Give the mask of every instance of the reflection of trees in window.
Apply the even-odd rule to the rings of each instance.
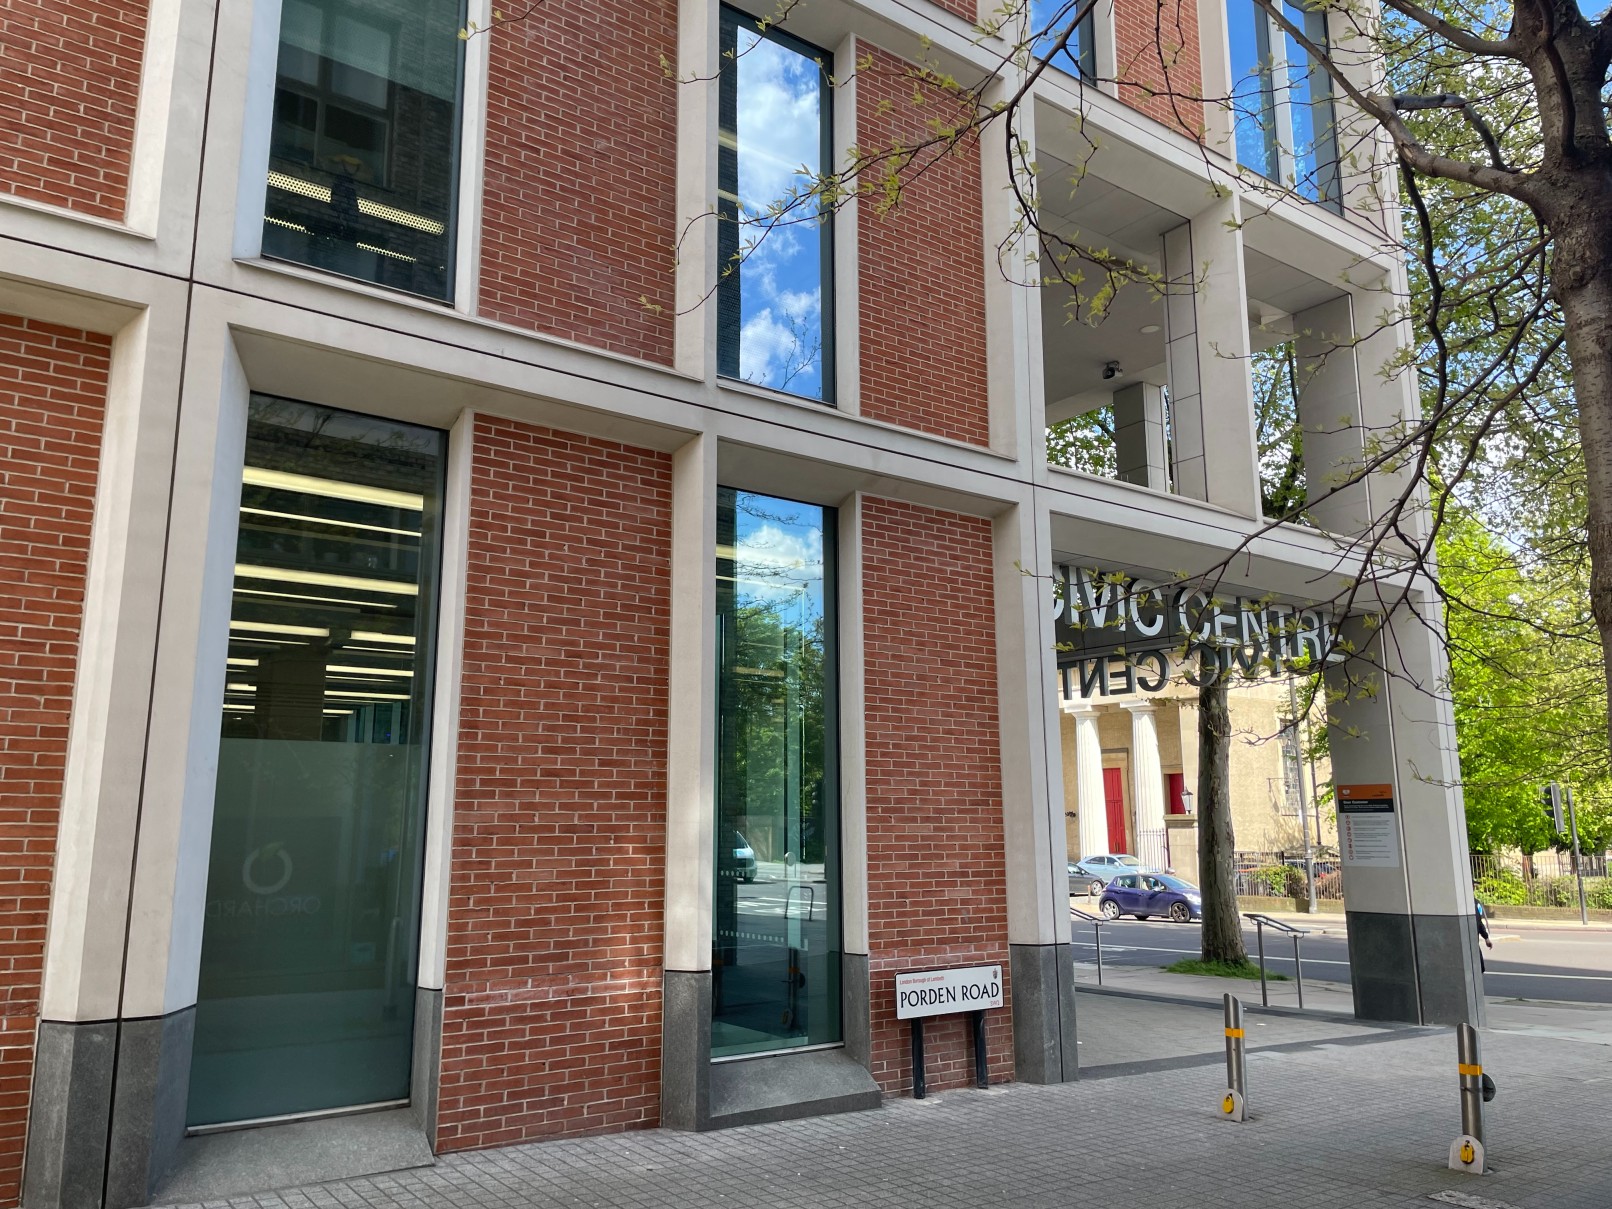
[[[1264,515],[1304,522],[1301,511],[1307,502],[1308,488],[1303,461],[1303,443],[1297,403],[1300,392],[1299,369],[1294,341],[1288,341],[1252,354],[1250,368],[1256,413],[1256,431]]]
[[[719,491],[717,520],[718,706],[716,835],[713,940],[713,1053],[739,1053],[838,1040],[839,895],[835,737],[832,510],[723,488]]]

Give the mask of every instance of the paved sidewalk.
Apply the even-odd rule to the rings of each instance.
[[[1567,1039],[1504,1033],[1485,1034],[1484,1062],[1501,1088],[1487,1119],[1494,1175],[1479,1178],[1446,1170],[1447,1148],[1458,1127],[1454,1041],[1449,1030],[1380,1029],[1334,1021],[1260,1015],[1263,1031],[1249,1062],[1251,1121],[1243,1126],[1219,1121],[1216,1106],[1224,1084],[1216,1008],[1078,994],[1086,1080],[1054,1087],[1019,1085],[889,1101],[878,1111],[700,1134],[653,1131],[445,1156],[433,1167],[220,1202],[236,1209],[553,1209],[579,1206],[682,1209],[693,1206],[960,1209],[999,1205],[1043,1209],[1099,1204],[1117,1209],[1241,1209],[1268,1204],[1310,1209],[1427,1209],[1433,1195],[1451,1190],[1511,1209],[1608,1209],[1612,1198],[1606,1115],[1612,1084],[1612,1050]],[[1146,1052],[1144,1074],[1118,1074]]]

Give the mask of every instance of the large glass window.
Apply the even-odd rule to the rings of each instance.
[[[1232,72],[1232,97],[1238,160],[1242,165],[1270,179],[1293,187],[1301,196],[1341,211],[1341,202],[1333,100],[1329,77],[1311,55],[1251,0],[1228,0],[1228,31]],[[1283,4],[1283,15],[1319,48],[1328,46],[1325,9],[1288,2]]]
[[[719,618],[719,714],[713,948],[712,1056],[723,1057],[840,1041],[840,900],[834,592],[834,510],[725,488],[719,494],[716,571]]]
[[[1073,23],[1074,27],[1063,47],[1053,54],[1050,61],[1051,65],[1088,80],[1096,78],[1095,32],[1094,5],[1079,22],[1074,21],[1085,0],[1031,0],[1030,12],[1031,32],[1040,34],[1035,43],[1036,54],[1044,57],[1060,36]]]
[[[263,245],[264,254],[437,299],[449,299],[454,232],[462,45],[458,37],[463,0],[283,0]]]
[[[252,397],[243,480],[188,1114],[191,1126],[402,1100],[409,1085],[444,446],[441,432],[269,397]]]
[[[722,67],[720,93],[718,285],[718,361],[720,374],[829,403],[833,386],[832,221],[812,188],[832,157],[828,80],[833,68],[829,54],[773,28],[762,34],[749,16],[724,8],[721,15]]]

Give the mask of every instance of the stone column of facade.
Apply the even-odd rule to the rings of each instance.
[[[1075,720],[1076,736],[1075,749],[1077,792],[1077,824],[1081,858],[1106,852],[1108,844],[1101,758],[1101,746],[1095,708],[1089,705],[1075,705],[1066,707]]]
[[[1022,503],[994,521],[998,703],[1000,712],[1004,826],[1015,1073],[1021,1082],[1052,1083],[1075,1079],[1077,1064],[1072,954],[1068,911],[1067,844],[1063,819],[1060,718],[1055,703],[1056,663],[1050,595],[1045,587],[1050,570],[1050,518],[1046,512]],[[1020,568],[1037,568],[1041,575],[1025,575]]]
[[[1151,702],[1126,702],[1123,707],[1131,714],[1132,730],[1131,756],[1136,835],[1136,854],[1147,866],[1163,869],[1166,863],[1164,788],[1156,725],[1155,708]]]
[[[1112,393],[1113,398],[1117,476],[1123,481],[1162,491],[1169,490],[1169,478],[1164,391],[1153,383],[1139,382]]]
[[[1251,380],[1249,374],[1250,345],[1247,318],[1241,207],[1236,195],[1227,195],[1192,217],[1189,227],[1172,230],[1164,236],[1165,272],[1172,284],[1167,303],[1167,331],[1177,493],[1228,508],[1239,515],[1257,519],[1262,512]],[[1197,298],[1216,298],[1216,306],[1196,307]]]
[[[1464,810],[1450,704],[1442,690],[1449,671],[1433,592],[1421,589],[1374,627],[1360,617],[1344,622],[1344,638],[1360,656],[1328,671],[1330,754],[1335,786],[1387,785],[1393,798],[1388,850],[1352,852],[1339,814],[1355,1013],[1363,1018],[1433,1023],[1482,1022],[1483,1006]],[[1365,323],[1361,316],[1379,314],[1404,285],[1400,270],[1296,315],[1304,374],[1300,411],[1313,516],[1328,530],[1351,537],[1369,529],[1374,516],[1405,487],[1404,470],[1379,473],[1335,491],[1364,455],[1367,433],[1385,432],[1418,414],[1415,376],[1396,366],[1396,357],[1412,338],[1404,324]],[[1413,512],[1405,522],[1415,530],[1422,520]]]

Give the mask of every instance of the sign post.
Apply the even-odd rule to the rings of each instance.
[[[1003,1007],[1002,970],[1000,964],[965,968],[907,972],[894,976],[897,1018],[911,1020],[911,1040],[914,1099],[923,1099],[926,1094],[923,1020],[928,1017],[969,1012],[972,1018],[976,1084],[980,1089],[988,1087],[988,1058],[986,1049],[985,1010]]]

